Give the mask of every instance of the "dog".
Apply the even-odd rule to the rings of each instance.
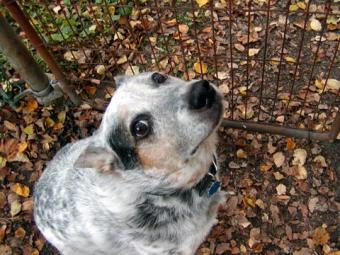
[[[166,254],[189,255],[194,254],[211,229],[217,222],[217,213],[219,205],[224,202],[224,196],[219,186],[216,157],[217,130],[221,122],[224,110],[222,96],[214,85],[205,80],[186,81],[159,73],[149,72],[131,76],[119,76],[115,78],[117,88],[103,116],[100,126],[92,136],[67,145],[61,149],[47,166],[35,187],[34,196],[34,217],[37,227],[49,242],[65,255],[89,254],[94,255],[124,254],[131,255],[161,255]]]

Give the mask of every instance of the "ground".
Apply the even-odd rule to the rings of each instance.
[[[266,123],[323,132],[329,131],[339,110],[340,68],[338,55],[340,22],[338,1],[304,1],[270,0],[270,13],[266,0],[242,1],[208,1],[204,0],[158,1],[132,1],[100,0],[75,3],[71,1],[33,1],[18,1],[61,67],[81,98],[87,102],[76,108],[67,99],[61,99],[49,106],[41,106],[30,96],[23,98],[14,109],[9,106],[13,96],[29,85],[21,81],[19,72],[10,66],[6,58],[0,54],[0,86],[8,95],[7,99],[1,94],[0,107],[0,255],[58,254],[39,233],[32,220],[32,194],[34,185],[49,160],[66,144],[91,135],[98,126],[107,102],[114,92],[112,77],[117,74],[128,74],[158,70],[184,79],[201,78],[214,82],[225,96],[226,106],[225,118]],[[227,203],[219,208],[219,222],[196,253],[200,255],[217,254],[285,254],[302,255],[315,254],[340,255],[340,184],[340,142],[322,142],[220,128],[218,151],[223,190],[227,193]],[[0,9],[18,32],[21,39],[29,46],[27,38],[0,4]],[[33,55],[45,71],[49,73],[47,65],[32,50]]]
[[[340,208],[339,187],[340,143],[317,142],[283,137],[265,134],[247,133],[243,131],[221,128],[219,133],[220,137],[218,151],[223,190],[227,193],[227,203],[220,208],[218,219],[219,223],[214,227],[197,254],[325,254],[339,249],[339,222],[338,213]],[[0,175],[2,189],[0,193],[0,238],[3,243],[0,247],[0,254],[57,254],[38,232],[32,220],[32,193],[34,184],[46,164],[60,147],[67,143],[89,135],[98,127],[102,113],[89,109],[56,107],[44,108],[35,108],[33,99],[28,99],[20,111],[16,112],[7,107],[0,108],[0,118],[6,120],[1,128],[5,137],[0,146],[0,151],[9,161],[1,168]],[[33,131],[21,126],[29,119],[36,119]],[[62,129],[55,125],[48,127],[49,118],[62,125]],[[26,132],[27,142],[16,143]],[[301,171],[298,167],[303,167],[306,171]]]

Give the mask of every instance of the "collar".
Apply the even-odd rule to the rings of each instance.
[[[199,194],[199,196],[207,195],[209,198],[220,190],[221,183],[218,180],[216,175],[218,170],[216,157],[214,154],[212,162],[207,173],[201,180],[193,189],[197,191]]]

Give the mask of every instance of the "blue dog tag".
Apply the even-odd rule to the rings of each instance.
[[[210,187],[208,191],[208,193],[209,197],[216,193],[219,189],[221,185],[222,184],[218,181],[214,181],[214,182]]]

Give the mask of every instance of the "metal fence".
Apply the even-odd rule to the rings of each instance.
[[[33,1],[23,1],[3,0],[4,4],[16,20],[21,19],[21,26],[29,39],[33,32],[24,29],[23,23],[31,23],[41,40],[31,42],[36,49],[47,49],[57,60],[68,80],[78,85],[78,91],[92,95],[98,86],[112,87],[112,75],[125,73],[132,74],[144,71],[158,70],[184,79],[203,78],[215,82],[224,94],[228,105],[225,115],[224,126],[322,140],[334,140],[339,133],[340,127],[339,100],[340,60],[338,55],[340,20],[339,4],[337,0],[311,0],[307,1],[289,0],[224,0],[206,1],[184,0],[176,1],[140,0],[131,1],[117,0],[75,1],[70,0],[58,1],[37,0]]]

